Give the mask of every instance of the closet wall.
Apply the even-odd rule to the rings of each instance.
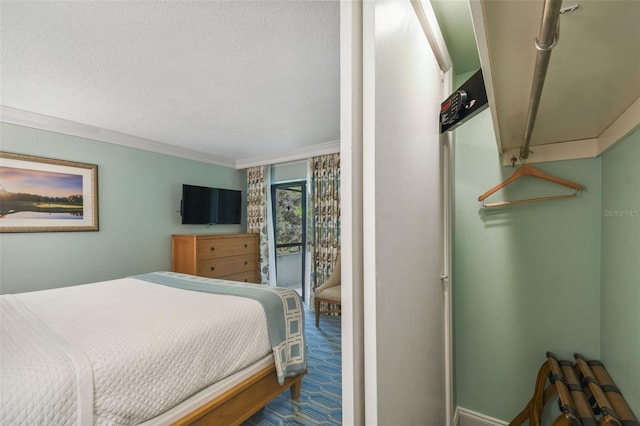
[[[625,398],[635,412],[636,416],[640,416],[640,173],[637,168],[640,158],[640,129],[602,155],[602,237],[601,328],[602,359],[618,385],[623,390]]]
[[[482,209],[476,197],[513,174],[513,169],[500,166],[489,109],[485,111],[455,130],[454,247],[454,338],[456,398],[459,407],[507,421],[514,417],[531,398],[535,377],[549,349],[562,357],[570,357],[576,350],[594,359],[600,357],[600,265],[601,175],[599,158],[535,164],[544,172],[582,184],[586,188],[574,199],[528,204],[498,209]],[[554,191],[567,192],[566,188],[539,179],[523,178],[492,196],[488,200],[529,198]]]

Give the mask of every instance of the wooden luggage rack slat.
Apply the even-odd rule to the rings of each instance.
[[[587,360],[579,354],[575,354],[576,364],[570,361],[560,360],[551,352],[546,352],[547,359],[539,370],[533,396],[523,411],[518,414],[508,425],[513,426],[520,426],[528,420],[531,426],[540,426],[542,412],[547,402],[558,394],[558,403],[561,413],[553,422],[553,426],[640,426],[640,424],[602,363],[595,360]]]

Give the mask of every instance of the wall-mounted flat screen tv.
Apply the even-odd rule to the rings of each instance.
[[[207,187],[183,184],[183,189],[181,206],[182,224],[241,224],[242,192],[237,190],[233,190]]]

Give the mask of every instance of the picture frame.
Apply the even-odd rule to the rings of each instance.
[[[0,152],[0,232],[57,232],[80,231],[98,231],[98,165],[4,152]]]

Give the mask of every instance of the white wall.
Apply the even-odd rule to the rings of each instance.
[[[410,1],[364,2],[364,154],[364,232],[365,406],[366,424],[394,425],[427,424],[445,425],[443,294],[440,281],[443,263],[442,220],[442,183],[441,178],[442,146],[439,142],[438,118],[440,101],[444,96],[440,70]]]

